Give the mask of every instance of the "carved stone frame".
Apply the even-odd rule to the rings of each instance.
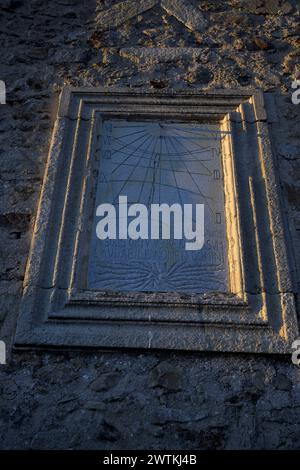
[[[24,283],[24,291],[15,339],[15,347],[51,347],[138,348],[271,353],[288,353],[298,330],[292,282],[290,274],[286,239],[281,214],[279,189],[275,174],[263,95],[259,90],[236,91],[228,90],[204,92],[194,91],[171,91],[155,92],[143,90],[84,88],[65,88],[61,96],[57,118],[55,123]],[[214,293],[191,295],[176,293],[160,293],[92,291],[86,289],[87,256],[94,202],[97,170],[101,153],[99,134],[102,120],[108,117],[134,119],[163,119],[184,122],[219,123],[224,135],[222,142],[229,273],[229,291],[227,295]]]

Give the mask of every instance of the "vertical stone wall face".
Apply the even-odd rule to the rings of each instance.
[[[71,448],[109,449],[120,448],[193,449],[252,448],[300,448],[300,388],[299,369],[291,363],[291,357],[217,354],[193,354],[162,352],[12,352],[11,347],[36,208],[43,176],[58,94],[63,85],[86,86],[105,86],[208,89],[217,88],[259,87],[275,96],[276,107],[269,111],[277,115],[271,130],[291,242],[291,258],[296,261],[293,267],[295,282],[299,279],[300,259],[300,107],[291,103],[291,81],[300,77],[300,6],[298,0],[217,0],[213,1],[179,0],[113,2],[109,0],[30,0],[0,0],[1,78],[7,85],[7,105],[0,105],[0,307],[1,337],[8,345],[8,364],[0,367],[0,448]]]

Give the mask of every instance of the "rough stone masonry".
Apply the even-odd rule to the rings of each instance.
[[[83,352],[11,351],[25,267],[46,159],[58,94],[64,85],[141,87],[182,89],[192,87],[198,89],[259,87],[275,97],[274,121],[271,131],[293,255],[297,263],[293,277],[299,281],[300,257],[300,144],[299,136],[300,107],[291,103],[291,82],[300,78],[300,6],[298,0],[204,0],[144,1],[76,0],[0,0],[1,62],[0,79],[5,81],[7,89],[7,105],[0,105],[0,162],[1,167],[0,206],[0,301],[1,339],[7,343],[8,365],[0,365],[0,448],[5,449],[144,449],[295,449],[300,447],[300,373],[289,357],[232,354],[149,352]]]

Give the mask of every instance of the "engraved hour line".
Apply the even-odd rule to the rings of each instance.
[[[119,275],[126,274],[127,281],[133,282],[136,287],[145,287],[154,280],[153,277],[162,272],[159,268],[157,261],[149,266],[142,266],[140,262],[135,262],[136,266],[133,272],[128,272],[128,268],[132,267],[128,264],[127,266],[122,264],[116,263],[115,266],[118,272],[113,272],[110,265],[101,264],[101,272],[97,274],[102,277],[102,281],[111,283],[112,279],[119,281]],[[209,267],[215,267],[215,265],[201,266],[187,266],[183,263],[173,267],[165,273],[165,277],[163,280],[165,284],[174,285],[178,284],[178,280],[181,287],[190,287],[191,283],[191,279],[187,276],[193,274],[194,277],[198,277],[205,272],[206,278],[201,280],[206,284],[212,281],[220,285],[224,285],[223,282],[216,278],[214,273],[210,271]],[[185,273],[185,278],[181,275]]]
[[[174,178],[175,186],[178,192],[179,197],[182,205],[182,200],[181,195],[179,190],[191,193],[192,194],[198,195],[198,193],[194,191],[186,189],[187,188],[181,188],[178,184],[176,177],[176,176],[173,165],[174,158],[173,160],[169,160],[172,164],[172,171]],[[141,196],[144,185],[147,180],[148,172],[151,167],[151,162],[154,160],[148,157],[149,163],[148,167],[144,167],[142,168],[147,168],[147,170],[143,184],[141,189],[140,196]],[[152,155],[154,155],[157,143],[157,138],[153,146]],[[169,187],[173,188],[173,186],[161,182],[162,186]],[[203,195],[199,189],[200,188],[196,185],[198,190],[203,197],[207,200],[208,196]],[[164,138],[167,151],[169,150],[167,144],[167,140],[164,136],[163,138]],[[112,182],[120,182],[124,180],[122,180],[112,180]],[[137,165],[133,165],[124,163],[126,164],[124,165],[133,166],[136,168]],[[142,181],[140,180],[130,180],[138,183]],[[153,187],[151,192],[150,195],[150,201],[153,190]],[[126,181],[123,187],[124,187],[127,182],[128,181]],[[155,179],[154,180],[154,184],[156,184]],[[148,145],[147,149],[148,149],[150,145]],[[157,165],[156,168],[157,170]],[[199,173],[194,173],[197,174]]]
[[[195,158],[193,159],[188,159],[184,158],[184,161],[187,162],[197,162],[201,164],[204,167],[206,171],[210,171],[209,170],[203,163],[204,162],[210,162],[212,158],[198,159],[194,157],[197,156],[199,152],[197,149],[195,152],[194,150],[195,155],[194,156],[192,152],[189,153]],[[183,158],[180,158],[176,159],[172,159],[168,160],[166,159],[163,161],[171,161],[169,160],[175,161],[179,161],[179,162],[183,161]],[[176,137],[168,137],[169,140],[173,147],[174,149],[175,147],[172,143],[171,139]],[[188,153],[183,153],[179,155],[185,156],[190,154]],[[211,151],[211,147],[206,150],[206,152]],[[206,176],[211,176],[209,175],[208,175],[206,172]],[[175,155],[170,153],[169,155]],[[177,150],[177,154],[178,156],[178,152]]]
[[[211,171],[202,163],[203,162],[198,160],[198,162],[210,173],[208,174],[203,174],[206,176],[211,176]],[[175,145],[172,143],[171,139],[173,139],[177,140],[179,144],[181,144],[183,146],[179,140],[176,138],[178,137],[170,137],[170,141],[175,149]],[[185,163],[185,159],[180,160],[184,163]],[[212,160],[210,159],[208,160],[206,161],[208,161]]]
[[[149,166],[153,163],[153,167],[150,168],[153,170],[152,175],[152,182],[148,198],[148,204],[149,206],[151,201],[153,202],[151,198],[153,197],[153,193],[155,181],[156,162],[156,159],[157,155],[156,148],[158,139],[156,136],[155,143],[152,153],[152,157],[154,157],[149,160]],[[152,137],[153,139],[153,136]],[[154,142],[154,139],[153,140]]]
[[[202,148],[200,140],[201,142],[202,140],[206,142],[211,140],[215,142],[216,141],[220,141],[221,139],[216,134],[214,137],[208,136],[201,137],[195,134],[193,134],[195,137],[188,135],[190,136],[184,136],[180,134],[175,132],[173,135],[175,138],[175,136],[185,141],[188,141],[193,143],[193,145],[197,146],[201,149]]]
[[[141,137],[121,147],[122,139],[136,134],[136,131],[118,138],[113,136],[112,139],[111,146],[119,145],[121,149],[113,148],[114,158],[115,159],[118,153],[126,156],[114,171],[123,164],[127,167],[134,167],[132,172],[128,177],[126,181],[120,180],[124,182],[123,189],[134,172],[135,167],[143,168],[145,172],[141,171],[141,177],[144,172],[145,178],[142,183],[140,194],[141,198],[146,181],[147,183],[148,174],[151,169],[153,170],[154,181],[158,181],[159,177],[159,183],[154,183],[159,185],[159,193],[161,190],[160,186],[168,186],[175,189],[176,188],[179,194],[179,198],[181,201],[182,191],[197,194],[195,191],[191,191],[187,189],[179,187],[176,175],[179,173],[186,173],[186,171],[176,170],[176,174],[174,167],[176,161],[177,161],[184,165],[192,180],[194,181],[192,175],[196,176],[197,175],[208,176],[207,174],[193,171],[188,169],[186,164],[190,162],[197,162],[201,164],[202,161],[210,163],[211,159],[204,158],[203,160],[199,159],[199,154],[203,154],[209,150],[210,152],[215,150],[214,155],[221,150],[213,149],[210,147],[203,149],[203,147],[196,150],[190,150],[179,155],[179,158],[168,159],[164,158],[163,146],[160,145],[160,152],[157,160],[157,153],[154,161],[154,155],[157,148],[157,138],[155,141],[155,136],[150,135],[152,138],[145,149],[140,150],[144,155],[138,157],[138,164],[130,163],[130,158],[134,156],[139,149],[144,146],[146,147],[146,142],[148,142],[148,136],[138,147],[133,149],[133,152],[129,155],[121,150],[125,148],[131,148],[134,143],[140,141],[147,133],[143,129],[140,133],[144,133]],[[153,278],[157,270],[157,266],[153,266],[153,269],[148,271],[141,268],[142,278],[139,283],[137,278],[136,281],[133,273],[129,273],[125,270],[129,283],[136,288],[150,286],[153,282],[155,285]],[[167,286],[178,286],[179,281],[182,287],[190,287],[190,282],[186,279],[183,280],[178,268],[175,268],[165,274],[170,279],[164,279],[164,289]],[[166,171],[171,171],[175,185],[167,185],[161,182],[164,162],[168,165],[172,166],[172,168],[165,168]],[[106,277],[105,284],[109,284],[111,279],[113,276],[114,281],[118,282],[118,276],[115,272],[112,277],[111,266],[107,266],[105,269],[104,279]],[[173,143],[170,139],[170,136],[166,135],[160,142],[161,144],[165,143],[165,147],[167,151],[167,157],[173,155],[178,158],[178,151],[174,154],[169,153],[168,142],[173,145]],[[189,274],[191,271],[191,267],[180,266],[185,273]],[[148,166],[140,166],[141,158],[149,162]],[[209,277],[213,279],[218,285],[223,284],[208,272]],[[153,143],[152,156],[147,155],[147,150],[150,148]],[[176,137],[186,139],[182,136],[173,135],[172,137],[176,142]],[[128,129],[128,125],[124,126],[115,126],[115,128],[121,128]],[[157,164],[152,169],[151,165],[153,161]],[[190,156],[190,158],[183,159],[182,155]],[[186,150],[182,142],[180,142],[181,146]],[[191,142],[191,147],[197,144]],[[184,128],[180,131],[188,132]],[[198,190],[200,189],[196,183],[195,184]],[[193,137],[188,140],[193,141]],[[110,165],[114,164],[111,160]],[[209,171],[203,164],[202,166]],[[193,271],[198,274],[199,271]],[[131,126],[137,128],[139,126]],[[137,159],[136,155],[133,159]],[[208,137],[206,137],[207,141]]]
[[[190,190],[187,190],[183,188],[179,187],[178,183],[177,182],[176,176],[173,163],[174,161],[174,159],[170,159],[169,161],[171,162],[173,177],[175,182],[175,186],[177,190],[181,206],[183,207],[183,203],[180,190],[183,191],[198,195],[198,193],[196,193]],[[169,151],[167,138],[164,138],[166,149],[168,154]],[[193,217],[192,220],[195,224],[195,220]],[[179,161],[181,161],[180,158]]]
[[[132,171],[128,177],[125,181],[122,187],[119,192],[119,196],[121,194],[124,188],[128,182],[134,172],[136,168],[135,166]],[[146,138],[140,146],[136,148],[136,150],[127,158],[130,158],[140,147],[142,145],[149,139],[149,136],[146,137]],[[139,158],[137,165],[138,166],[141,160],[141,158]],[[118,196],[116,196],[114,200],[114,205],[115,203]],[[122,163],[117,167],[117,168],[122,165]],[[115,170],[111,172],[113,173],[116,169]]]
[[[224,137],[231,132],[227,131],[222,131],[212,130],[208,128],[201,129],[201,130],[197,129],[193,129],[189,128],[189,129],[172,127],[172,131],[176,131],[181,133],[183,132],[188,133],[194,135],[196,135],[195,139],[201,139],[201,135],[203,136],[204,135],[203,139],[215,140],[220,139]],[[130,127],[139,129],[140,128],[144,129],[145,130],[147,126],[143,125],[144,126],[134,125],[116,125],[115,123],[114,128],[119,129],[127,129]],[[120,138],[129,136],[134,134],[138,132],[144,132],[142,131],[135,131],[134,133],[130,134],[125,134],[125,135],[120,137]],[[168,128],[168,124],[164,124],[165,128],[169,129]],[[211,137],[204,134],[212,134],[213,137]],[[184,138],[188,138],[190,137],[185,137],[180,134],[179,136],[183,137]],[[193,138],[190,139],[193,140]]]
[[[138,147],[129,155],[121,162],[120,162],[118,166],[111,171],[112,174],[116,172],[115,171],[123,165],[136,168],[138,164],[134,164],[126,163],[129,158],[131,158],[141,146],[145,144],[149,138],[149,135],[142,143],[139,147]],[[138,166],[140,162],[142,157],[141,156],[139,157]],[[149,143],[149,144],[147,148],[151,145],[151,139]]]
[[[121,151],[126,148],[131,147],[131,145],[137,142],[143,138],[144,137],[149,135],[144,131],[141,131],[142,135],[133,140],[125,145],[119,148],[112,149],[112,153],[116,153]],[[113,143],[116,143],[120,145],[124,143],[122,142],[118,142],[119,139],[116,137],[112,137],[112,141],[111,145],[113,145]],[[136,149],[135,145],[132,149]],[[126,151],[121,153],[125,153],[126,155]]]
[[[193,171],[191,173],[194,175],[207,176],[207,174],[205,173],[201,173]],[[135,167],[136,167],[136,164],[134,163],[123,163],[124,166]],[[179,173],[186,173],[186,171],[184,169],[180,170],[181,169],[176,169],[176,172]],[[149,167],[150,166],[139,165],[139,169],[140,168],[148,169]],[[169,171],[171,170],[168,168],[162,168],[162,170]],[[172,161],[171,159],[170,161]],[[178,161],[180,161],[179,159]],[[189,162],[188,160],[187,162]],[[214,171],[216,171],[215,169]],[[218,179],[220,179],[219,177]],[[162,184],[163,186],[163,183]]]
[[[191,150],[184,147],[185,151],[186,150],[183,154],[185,155],[189,154],[193,154],[195,153],[197,154],[205,152],[212,149],[210,148],[212,147],[202,147],[202,146],[198,149]],[[128,147],[129,147],[135,142],[140,139],[136,139],[135,141],[129,143],[124,146],[117,149],[114,149],[115,152],[120,151],[122,151],[123,148]],[[119,137],[112,137],[115,142],[119,143],[121,143],[117,141],[121,140],[124,137],[129,137],[127,136],[131,134],[126,135]],[[173,155],[170,151],[170,156],[175,155],[175,156],[179,154],[178,153],[177,150]],[[169,138],[173,136],[167,136]],[[152,137],[153,137],[151,134],[149,135]],[[175,137],[179,137],[181,136],[177,136]]]
[[[134,125],[129,123],[125,125],[122,125],[114,124],[114,127],[117,129],[128,129],[129,127],[136,128],[141,128],[145,129],[145,125]]]
[[[199,192],[198,192],[184,188],[183,188],[179,186],[163,183],[161,183],[161,185],[168,188],[177,189],[182,191],[187,192],[191,194],[198,195],[199,197]],[[117,183],[124,182],[124,179],[115,179],[108,182],[113,183]],[[144,180],[131,179],[130,182],[139,183],[143,183],[144,181]],[[127,180],[126,180],[125,184],[129,181]],[[174,170],[168,170],[171,172]],[[150,181],[148,182],[149,184],[150,182]],[[156,184],[158,184],[157,182]],[[145,181],[146,182],[148,181]]]
[[[190,137],[185,137],[179,134],[179,136],[177,133],[177,137],[179,137],[182,139],[192,141],[197,140],[209,140],[218,141],[220,142],[226,136],[222,134],[230,134],[230,132],[226,132],[220,131],[221,136],[217,134],[217,131],[210,131],[213,135],[213,137],[210,137],[206,136],[205,138],[201,139],[201,137],[200,136],[196,136],[195,138],[188,136]],[[213,148],[212,150],[216,151],[219,155],[220,154],[220,150],[219,148],[217,149]],[[185,132],[189,132],[191,131],[185,130]],[[196,145],[198,144],[195,144],[193,141],[194,145]],[[212,148],[210,147],[209,147],[210,149]],[[192,153],[194,152],[189,152]]]
[[[155,185],[157,166],[157,157],[159,160],[159,155],[156,151],[156,149],[158,138],[156,137],[155,143],[152,154],[154,158],[154,159],[149,160],[149,168],[153,160],[153,169],[151,166],[151,168],[153,171],[151,188],[149,194],[148,201],[148,205],[150,205],[151,201],[153,202],[154,193],[155,189]]]
[[[151,163],[154,159],[148,159],[149,163],[148,167],[144,167],[142,168],[147,168],[147,173],[146,171],[145,179],[142,186],[140,195],[141,195],[144,185],[147,180],[148,171],[151,167]],[[176,179],[174,174],[175,185],[176,183],[177,190],[181,189],[185,191],[190,192],[194,194],[198,194],[198,193],[178,187]],[[157,163],[154,168],[155,172],[153,176],[154,176],[154,185],[156,184],[155,182],[156,178],[156,174],[158,167]],[[153,148],[152,154],[154,154],[155,149],[157,144],[157,138]],[[154,187],[152,187],[152,191],[150,194],[149,200],[151,200],[151,197],[154,190]],[[160,183],[161,181],[161,167],[159,164],[160,176]],[[133,166],[134,166],[135,169],[137,165],[133,165],[124,163],[126,164],[124,165]],[[164,186],[170,187],[174,187],[171,185],[161,184]],[[121,180],[114,180],[111,182],[119,182],[123,180]],[[132,180],[130,181],[141,182],[140,180]],[[148,149],[150,145],[148,145],[147,149]],[[126,181],[125,185],[128,182]],[[160,188],[159,186],[159,190],[160,192]],[[133,154],[129,155],[132,156],[132,155]]]
[[[162,137],[160,134],[159,139],[159,163],[158,161],[159,167],[159,193],[158,202],[160,202],[161,188],[161,160],[162,144]]]
[[[199,194],[191,191],[192,190],[187,190],[183,188],[180,188],[177,182],[176,176],[174,168],[174,163],[173,165],[174,160],[172,159],[168,160],[171,162],[172,169],[171,170],[173,174],[173,177],[175,182],[175,186],[177,190],[181,206],[183,207],[183,203],[180,190],[183,191],[181,190],[188,192],[196,194]],[[166,136],[164,139],[167,152],[167,154],[169,153],[168,142]],[[195,220],[192,216],[192,222],[196,223],[195,222]],[[181,161],[180,158],[179,161]],[[169,139],[170,141],[170,138]]]
[[[189,170],[186,164],[184,159],[182,159],[182,161],[184,164],[191,178],[195,184],[198,190],[202,197],[206,200],[207,204],[208,207],[212,214],[213,212],[213,211],[209,203],[208,204],[208,199],[213,199],[206,196],[204,195],[200,189],[198,185],[192,176],[192,175]],[[171,140],[172,137],[169,138],[171,145],[172,143],[173,148],[176,148]],[[175,173],[174,175],[177,186],[177,181],[175,175]],[[174,138],[177,140],[178,140],[175,136]],[[206,168],[204,164],[203,166]],[[211,175],[206,175],[209,176]],[[174,170],[173,172],[174,173]],[[182,205],[182,202],[181,203]]]

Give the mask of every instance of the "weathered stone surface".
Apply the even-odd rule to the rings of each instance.
[[[164,388],[168,390],[179,390],[182,388],[182,384],[183,376],[182,371],[179,367],[175,367],[171,365],[171,364],[167,362],[162,362],[151,371],[149,379],[149,385],[152,387],[160,387]]]

